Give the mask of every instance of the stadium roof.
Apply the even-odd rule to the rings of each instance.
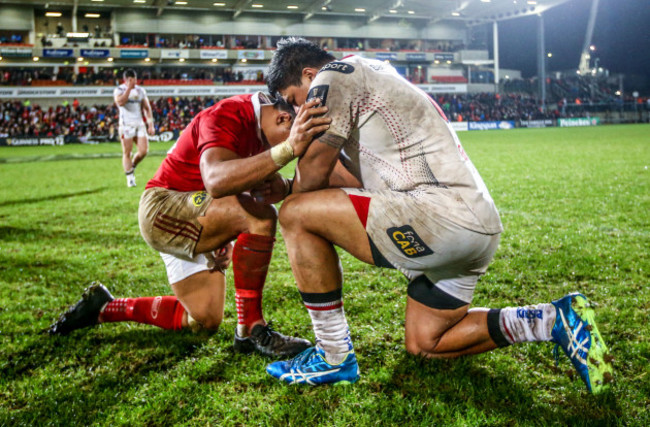
[[[571,0],[315,0],[309,1],[287,0],[55,0],[51,1],[39,0],[0,0],[0,3],[40,6],[51,10],[72,8],[76,4],[80,10],[87,11],[91,9],[144,8],[156,9],[159,15],[168,10],[209,10],[232,13],[235,18],[243,13],[272,13],[300,15],[304,21],[319,15],[365,16],[369,22],[382,18],[396,18],[410,20],[436,21],[443,20],[461,20],[471,25],[514,18],[541,13],[551,8]]]

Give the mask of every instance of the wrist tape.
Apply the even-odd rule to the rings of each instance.
[[[285,141],[271,148],[270,151],[271,157],[277,166],[283,167],[295,158],[292,145],[287,141]]]

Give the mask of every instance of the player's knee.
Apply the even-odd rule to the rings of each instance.
[[[221,313],[216,310],[206,306],[201,308],[192,310],[188,317],[189,328],[198,329],[217,330],[222,322],[223,318],[223,313]],[[193,320],[196,324],[191,324]]]
[[[302,205],[299,194],[293,194],[286,198],[281,207],[279,213],[279,222],[283,232],[294,229],[301,224],[300,219],[302,215]]]
[[[423,329],[419,329],[411,333],[407,333],[405,339],[405,347],[407,352],[414,355],[419,355],[432,356],[436,354],[436,349],[438,342],[439,344],[440,337],[434,336],[434,332]]]
[[[223,310],[219,310],[219,304],[214,304],[210,301],[206,301],[205,303],[198,306],[192,307],[188,314],[188,323],[190,323],[192,319],[196,324],[187,325],[195,330],[200,328],[214,330],[219,329],[219,326],[223,320]]]

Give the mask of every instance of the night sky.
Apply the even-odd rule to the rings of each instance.
[[[599,57],[599,66],[609,69],[613,73],[626,73],[625,91],[639,90],[644,95],[650,95],[650,0],[600,0],[596,23],[592,40],[592,44],[596,46],[596,50],[592,55],[592,67],[594,58]],[[548,61],[547,70],[552,71],[574,70],[578,68],[580,55],[585,38],[590,8],[593,0],[572,0],[548,11],[544,15],[546,51],[554,54]],[[500,67],[521,70],[524,77],[537,75],[536,42],[537,16],[499,22],[500,58]]]

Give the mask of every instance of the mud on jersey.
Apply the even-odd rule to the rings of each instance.
[[[135,126],[143,123],[141,102],[147,97],[145,89],[135,84],[135,87],[131,90],[126,104],[122,106],[118,106],[119,110],[119,122],[120,126],[128,125],[131,126]],[[114,98],[124,93],[127,89],[126,84],[122,84],[114,89]]]
[[[333,119],[327,132],[345,139],[341,152],[341,159],[344,166],[363,183],[364,188],[372,190],[388,190],[411,193],[416,197],[426,197],[434,201],[432,215],[442,215],[468,229],[487,234],[495,234],[502,231],[499,215],[482,179],[463,149],[461,144],[442,111],[428,95],[401,77],[392,66],[380,61],[351,56],[339,61],[330,62],[323,67],[312,82],[308,98],[320,97],[329,108],[327,115]]]

